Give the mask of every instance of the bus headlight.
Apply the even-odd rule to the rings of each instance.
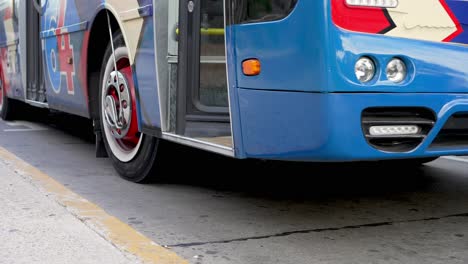
[[[362,57],[356,62],[355,67],[355,73],[358,80],[363,83],[370,82],[368,81],[372,80],[375,75],[376,68],[374,63],[371,58],[366,57]]]
[[[387,64],[386,71],[387,79],[395,83],[399,83],[406,79],[407,73],[407,69],[406,65],[401,59],[395,58],[394,58]]]

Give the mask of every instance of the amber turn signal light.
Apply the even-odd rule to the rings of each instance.
[[[251,76],[255,76],[260,74],[261,72],[261,64],[259,60],[257,59],[249,59],[244,61],[243,60],[242,66],[244,75]]]

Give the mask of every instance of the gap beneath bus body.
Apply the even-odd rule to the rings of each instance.
[[[175,99],[170,101],[169,111],[176,114],[171,113],[169,123],[171,123],[169,131],[174,131],[178,135],[229,148],[233,147],[231,130],[226,62],[224,19],[224,8],[222,0],[207,0],[193,1],[194,5],[189,11],[189,0],[179,0],[178,9],[179,18],[171,21],[178,21],[176,32],[177,42],[177,63],[176,70],[171,70],[171,85]],[[178,12],[170,12],[173,14]]]

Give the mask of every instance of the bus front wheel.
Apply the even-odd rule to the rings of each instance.
[[[125,44],[123,36],[120,31],[113,36],[114,44],[114,54],[110,42],[106,51],[101,71],[99,98],[100,119],[104,144],[115,168],[121,177],[127,180],[135,182],[143,182],[149,180],[155,176],[154,170],[155,166],[159,139],[142,134],[138,130],[136,104],[136,94],[128,50]]]

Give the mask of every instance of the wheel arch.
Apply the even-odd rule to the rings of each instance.
[[[107,16],[108,11],[111,24],[112,34],[116,32],[121,28],[117,18],[113,12],[102,5],[97,11],[92,20],[89,32],[89,39],[87,45],[87,67],[86,71],[87,75],[87,90],[88,98],[89,114],[92,119],[99,119],[98,102],[100,83],[99,81],[100,77],[100,72],[104,57],[105,52],[110,41]]]
[[[121,30],[126,46],[129,47],[129,42],[127,31],[125,28],[122,18],[119,14],[118,10],[108,3],[100,5],[97,9],[90,24],[91,24],[89,31],[89,39],[87,45],[87,88],[89,111],[90,117],[94,119],[99,119],[98,105],[96,100],[99,96],[99,86],[100,88],[99,77],[100,71],[104,58],[105,52],[110,41],[109,34],[107,15],[109,15],[111,24],[112,34],[113,34]],[[134,55],[129,48],[129,57],[131,65],[134,66]],[[138,83],[136,79],[136,74],[133,75],[136,87]],[[137,99],[137,106],[139,106],[138,97]],[[120,9],[120,13],[125,12]]]

